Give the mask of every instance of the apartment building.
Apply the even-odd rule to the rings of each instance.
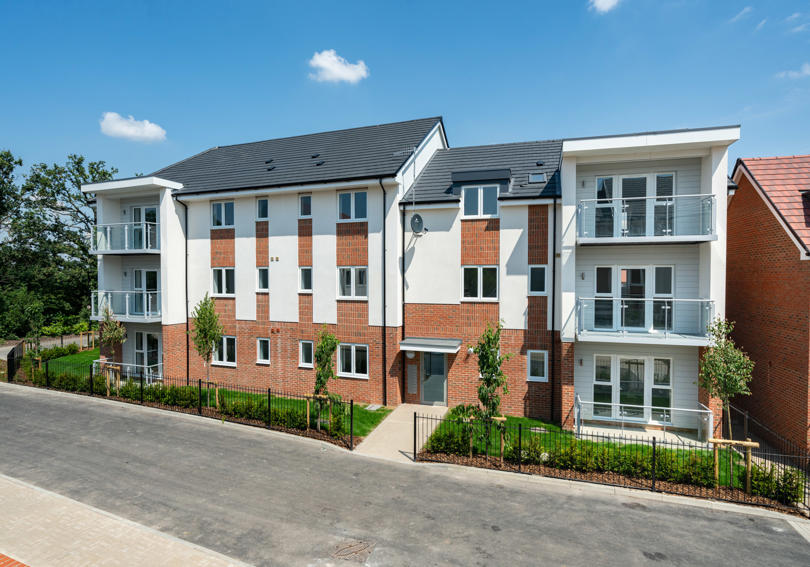
[[[129,338],[120,353],[109,353],[137,370],[171,376],[202,375],[202,361],[188,347],[189,313],[205,292],[214,296],[227,333],[213,363],[212,376],[217,381],[308,392],[314,383],[313,350],[318,331],[326,326],[341,342],[336,359],[338,378],[329,389],[364,402],[446,404],[475,403],[478,377],[476,357],[469,350],[488,323],[503,322],[502,350],[512,355],[505,368],[510,388],[502,403],[507,413],[555,419],[572,428],[575,422],[655,424],[690,429],[709,428],[717,407],[698,390],[697,369],[700,349],[708,344],[705,327],[713,317],[724,315],[727,147],[740,136],[738,126],[591,138],[449,148],[440,117],[413,121],[214,148],[146,176],[83,187],[96,196],[98,225],[92,239],[99,259],[99,289],[93,303],[96,318],[108,305],[127,326]]]

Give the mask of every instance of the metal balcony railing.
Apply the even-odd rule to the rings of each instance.
[[[589,297],[577,299],[577,327],[579,332],[600,333],[647,333],[666,337],[673,334],[700,337],[708,336],[707,329],[714,316],[714,301],[702,299],[650,298]]]
[[[111,383],[115,384],[120,380],[140,379],[144,378],[147,385],[163,379],[162,369],[163,363],[148,365],[131,364],[98,359],[93,361],[93,372],[95,376],[103,376],[110,379]]]
[[[128,223],[117,223],[97,225],[93,227],[90,237],[91,250],[96,253],[103,252],[152,252],[160,250],[159,223],[153,222],[132,222]]]
[[[92,291],[91,304],[91,317],[96,318],[103,318],[106,309],[110,309],[113,315],[119,318],[130,320],[152,320],[159,319],[161,315],[161,292],[157,291],[100,291]]]
[[[578,236],[580,240],[619,239],[632,239],[636,241],[645,239],[662,240],[668,237],[698,237],[706,239],[715,235],[715,195],[695,194],[697,195],[679,195],[664,197],[648,197],[605,199],[588,199],[579,201],[577,213]]]

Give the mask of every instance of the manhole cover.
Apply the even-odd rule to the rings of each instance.
[[[351,561],[358,563],[365,563],[368,558],[371,554],[374,548],[374,543],[355,540],[350,540],[337,545],[332,553],[333,558]]]

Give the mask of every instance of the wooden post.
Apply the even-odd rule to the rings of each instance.
[[[219,401],[219,388],[218,383],[214,383],[215,393],[215,402],[217,410],[219,410],[220,406]],[[268,410],[269,412],[269,407]]]
[[[745,450],[746,482],[745,486],[746,494],[749,495],[751,494],[751,472],[752,450],[751,446],[746,446]],[[747,443],[752,440],[750,438],[746,438]]]

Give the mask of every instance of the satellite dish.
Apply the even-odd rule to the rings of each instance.
[[[419,234],[423,233],[424,227],[424,223],[422,218],[420,214],[415,214],[411,217],[410,224],[411,228],[414,233]]]

